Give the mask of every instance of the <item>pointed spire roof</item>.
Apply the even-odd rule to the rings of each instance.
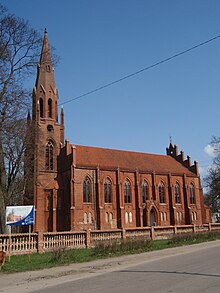
[[[38,89],[40,86],[43,90],[45,92],[51,88],[53,89],[54,93],[56,92],[56,88],[55,84],[53,67],[51,55],[49,42],[48,37],[47,30],[45,29],[43,42],[41,54],[40,59],[40,61],[38,65],[38,69],[36,81],[35,85]]]
[[[48,38],[47,31],[45,27],[44,36],[43,44],[42,48],[40,60],[40,65],[45,64],[51,65],[52,67],[52,60],[50,52],[50,48]]]

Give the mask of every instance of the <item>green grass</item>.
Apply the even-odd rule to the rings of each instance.
[[[88,262],[97,259],[113,257],[124,255],[141,253],[150,251],[157,250],[179,246],[192,244],[215,240],[220,239],[220,232],[211,232],[207,233],[203,233],[187,234],[177,235],[168,240],[154,240],[154,241],[139,237],[133,238],[128,238],[124,240],[102,241],[97,242],[94,248],[86,249],[76,249],[68,250],[64,248],[59,248],[50,253],[25,255],[11,256],[11,260],[7,257],[4,267],[3,267],[1,272],[8,273],[36,270],[58,266],[66,265],[73,263]]]
[[[53,250],[55,251],[42,254],[35,253],[30,255],[18,255],[12,256],[9,263],[9,257],[7,257],[3,268],[2,267],[2,272],[10,273],[17,272],[36,270],[47,268],[55,267],[56,266],[67,265],[71,263],[77,263],[90,261],[96,259],[92,252],[92,249],[74,249],[72,250],[58,249]]]

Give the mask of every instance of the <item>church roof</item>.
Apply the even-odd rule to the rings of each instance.
[[[77,167],[94,167],[98,166],[101,168],[119,168],[125,170],[129,170],[133,171],[137,169],[140,171],[154,171],[157,173],[167,173],[171,172],[173,174],[185,174],[191,176],[196,176],[190,170],[177,161],[172,157],[168,155],[162,155],[152,154],[111,149],[87,146],[75,145],[75,149],[76,153],[75,162]]]

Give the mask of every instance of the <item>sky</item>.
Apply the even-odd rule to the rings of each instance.
[[[165,154],[171,138],[173,143],[194,161],[198,161],[202,178],[213,159],[213,152],[209,144],[213,135],[220,136],[219,131],[220,117],[219,113],[220,79],[220,38],[178,57],[97,92],[71,102],[66,102],[79,96],[179,53],[220,34],[220,0],[214,0],[106,0],[40,0],[36,1],[24,0],[0,0],[0,3],[6,6],[10,12],[29,21],[30,25],[43,35],[45,27],[47,30],[50,44],[56,48],[56,54],[61,58],[55,69],[56,86],[59,92],[59,104],[64,105],[65,119],[65,136],[73,144],[77,144],[158,154]],[[35,75],[30,82],[34,85]]]

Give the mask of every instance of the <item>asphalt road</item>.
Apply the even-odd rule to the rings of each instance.
[[[161,292],[179,292],[213,292],[220,293],[220,241],[213,242],[190,246],[171,249],[149,253],[145,253],[142,255],[124,257],[110,260],[103,260],[88,264],[81,265],[78,269],[71,267],[67,270],[63,269],[63,273],[59,274],[55,271],[48,275],[48,271],[41,275],[29,278],[29,282],[21,281],[20,285],[11,281],[11,289],[5,282],[5,287],[0,286],[0,292],[27,292],[56,293],[78,292],[82,293],[89,292],[100,292],[111,293],[124,292],[128,293],[133,292]],[[1,274],[0,276],[0,285],[1,283]]]

